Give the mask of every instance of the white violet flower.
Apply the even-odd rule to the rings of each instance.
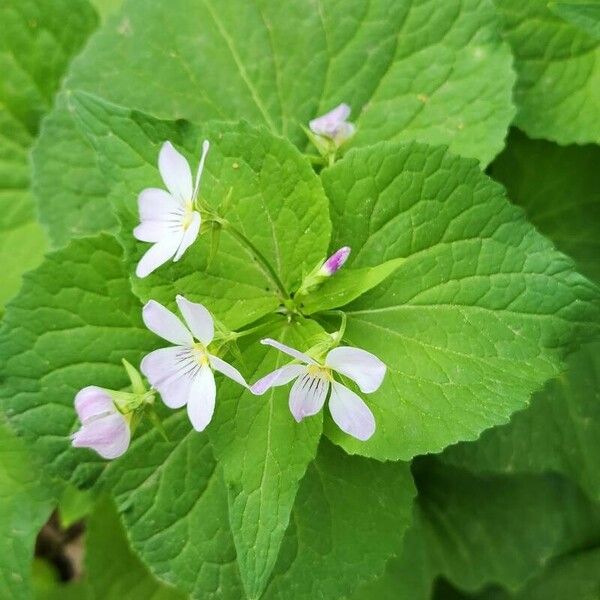
[[[88,386],[79,391],[75,398],[75,408],[81,422],[82,426],[72,437],[72,446],[78,448],[90,448],[94,450],[102,457],[106,459],[113,459],[122,455],[129,446],[131,435],[129,424],[125,416],[119,412],[114,403],[109,391],[95,386]]]
[[[176,262],[196,239],[200,231],[201,217],[195,206],[206,156],[209,149],[209,142],[205,139],[194,183],[188,162],[168,141],[163,144],[159,154],[158,165],[161,176],[168,191],[156,188],[143,189],[138,198],[138,205],[141,223],[133,231],[134,237],[140,241],[153,243],[151,247],[142,257],[137,266],[136,275],[141,278],[145,277],[172,258]]]
[[[333,373],[336,372],[353,380],[363,393],[373,393],[380,387],[386,372],[386,365],[373,354],[361,349],[345,346],[336,347],[328,352],[323,362],[318,362],[308,355],[272,339],[262,339],[261,343],[271,346],[299,361],[290,363],[270,373],[258,381],[250,388],[254,394],[262,394],[272,387],[284,385],[295,380],[289,395],[289,407],[297,422],[320,411],[331,388],[331,393],[328,405],[334,421],[346,433],[362,441],[369,439],[375,431],[375,420],[371,411],[361,398],[354,392],[334,379]]]
[[[351,112],[350,108],[347,104],[343,103],[338,106],[327,113],[310,121],[309,126],[310,130],[315,134],[331,140],[334,144],[336,148],[340,146],[346,141],[353,136],[356,130],[355,125],[347,121]]]
[[[175,346],[157,349],[145,356],[140,365],[140,369],[150,383],[160,394],[165,404],[172,409],[182,408],[186,404],[189,418],[195,430],[203,431],[211,421],[215,407],[216,391],[214,369],[243,386],[248,387],[245,380],[238,370],[220,358],[209,353],[207,349],[214,338],[214,321],[208,310],[201,304],[191,302],[178,294],[176,301],[186,325],[172,312],[154,300],[150,300],[143,308],[143,320],[148,329]]]

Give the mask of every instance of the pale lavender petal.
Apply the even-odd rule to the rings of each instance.
[[[204,365],[194,379],[190,392],[190,397],[187,404],[187,409],[188,415],[193,427],[197,431],[203,431],[210,422],[214,413],[216,394],[216,387],[213,373],[209,365]]]
[[[238,383],[244,387],[248,388],[248,385],[244,378],[238,370],[231,365],[225,361],[218,357],[213,355],[209,355],[209,360],[211,365],[213,369],[221,373],[230,379]]]
[[[273,339],[269,338],[261,339],[261,344],[271,346],[288,355],[307,364],[317,364],[310,356]]]
[[[178,261],[186,250],[190,247],[197,238],[199,233],[201,222],[201,215],[196,211],[192,211],[191,221],[185,230],[178,249],[174,257],[174,262]]]
[[[371,437],[375,431],[375,420],[371,411],[361,398],[351,390],[336,382],[332,382],[332,390],[329,402],[329,409],[333,419],[342,431],[364,442]]]
[[[89,386],[80,390],[77,394],[74,401],[76,411],[82,423],[86,420],[104,413],[113,412],[115,408],[112,400],[108,393],[103,389],[95,386]]]
[[[176,300],[178,307],[184,318],[187,325],[193,334],[204,346],[208,346],[214,337],[214,321],[210,313],[202,304],[191,302],[181,295],[177,295]]]
[[[377,390],[380,386],[384,378],[386,371],[386,365],[378,358],[374,355],[364,350],[352,347],[344,346],[335,348],[328,353],[325,361],[326,365],[338,372],[348,377],[354,381],[364,393],[371,393]]]
[[[136,270],[136,276],[143,278],[147,276],[159,267],[170,260],[174,256],[181,241],[181,235],[171,236],[155,244],[143,255],[138,264]]]
[[[165,142],[162,147],[159,154],[159,170],[163,180],[168,190],[175,199],[180,202],[187,202],[192,200],[193,187],[191,170],[187,161],[173,146],[170,142]]]
[[[117,412],[113,412],[104,416],[94,418],[90,421],[86,422],[72,437],[72,443],[73,447],[78,447],[90,448],[94,450],[101,456],[106,459],[114,459],[123,454],[128,448],[130,441],[130,429],[123,415]]]
[[[155,220],[164,221],[169,220],[174,216],[183,216],[183,208],[182,203],[177,201],[172,195],[164,190],[157,188],[146,188],[138,195],[138,208],[141,221],[150,220]]]
[[[289,408],[296,421],[299,422],[304,418],[315,414],[320,411],[323,406],[329,387],[329,382],[323,378],[314,377],[307,373],[297,378],[290,392],[289,399]]]
[[[290,381],[306,371],[306,366],[299,364],[289,364],[273,371],[257,381],[250,388],[252,392],[257,395],[261,395],[272,387],[282,386],[290,382]]]
[[[192,346],[193,342],[192,335],[178,317],[165,307],[154,300],[150,300],[143,308],[142,314],[143,320],[147,328],[157,335],[173,344],[183,346]]]
[[[344,265],[348,258],[351,252],[351,248],[347,246],[341,248],[328,258],[323,265],[320,270],[324,275],[329,276],[333,275],[336,272]]]
[[[189,348],[182,346],[174,346],[153,351],[144,357],[140,366],[141,371],[151,384],[160,394],[163,401],[169,408],[176,409],[185,405],[189,399],[190,391],[194,376],[199,371],[199,365],[192,352]]]
[[[334,135],[334,140],[338,146],[339,146],[352,137],[356,133],[356,128],[354,124],[345,122],[340,125],[338,129]]]
[[[309,122],[309,126],[312,132],[317,134],[332,138],[334,137],[342,124],[347,120],[350,115],[351,109],[347,104],[342,103],[327,113]]]

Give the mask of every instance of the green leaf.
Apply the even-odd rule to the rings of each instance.
[[[37,468],[24,443],[13,434],[4,423],[0,420],[0,557],[0,597],[18,600],[30,598],[32,593],[31,586],[31,567],[36,536],[50,514],[54,505],[54,491]]]
[[[523,207],[529,219],[541,232],[552,240],[560,250],[572,256],[583,274],[600,283],[600,172],[597,167],[600,161],[600,148],[594,145],[565,147],[541,140],[531,140],[517,130],[512,130],[507,147],[490,168],[492,176],[505,186],[512,201]]]
[[[237,384],[226,380],[219,388],[218,405],[214,419],[208,432],[218,461],[222,467],[228,488],[230,522],[237,551],[239,568],[248,598],[259,598],[265,587],[276,562],[282,540],[288,525],[297,490],[308,465],[315,457],[322,430],[322,413],[297,424],[288,407],[289,386],[272,388],[265,395],[257,397]],[[243,364],[238,364],[251,382],[290,362],[289,357],[259,343],[257,338],[251,339],[242,346]],[[289,345],[303,349],[312,346],[322,330],[312,321],[289,322],[281,316],[281,322],[269,329],[269,335]]]
[[[74,395],[87,384],[119,390],[129,384],[121,359],[126,358],[136,366],[143,354],[157,346],[157,338],[141,324],[141,306],[130,290],[122,259],[122,249],[114,239],[107,236],[78,240],[65,249],[48,255],[40,267],[26,276],[23,288],[14,301],[9,304],[0,333],[0,401],[12,425],[26,436],[47,469],[66,480],[81,484],[91,482],[97,477],[104,462],[92,451],[71,448],[69,436],[77,428],[77,418],[73,406]]]
[[[3,29],[0,38],[0,70],[3,74],[0,89],[0,263],[2,267],[2,285],[0,289],[0,315],[6,301],[18,291],[23,273],[40,263],[46,244],[45,235],[36,221],[33,201],[28,191],[30,177],[28,152],[36,134],[41,117],[51,106],[54,94],[71,58],[79,49],[96,24],[94,12],[85,0],[58,0],[50,5],[30,0],[4,0],[0,5],[0,20]]]
[[[99,502],[87,522],[85,562],[86,578],[93,598],[105,600],[185,600],[187,595],[157,582],[130,548],[123,526],[120,522],[113,502],[106,498]]]
[[[379,356],[389,368],[382,387],[367,399],[379,426],[374,436],[364,444],[350,439],[328,423],[325,432],[348,452],[364,454],[381,459],[408,459],[420,453],[435,452],[456,441],[474,439],[486,428],[506,422],[513,411],[525,406],[531,393],[562,368],[561,357],[567,347],[598,328],[598,289],[574,271],[571,260],[561,254],[526,221],[522,211],[507,202],[503,189],[480,172],[475,162],[452,156],[443,149],[417,145],[384,144],[352,152],[321,176],[332,205],[335,236],[331,247],[338,247],[343,239],[352,239],[356,249],[349,259],[352,267],[373,266],[394,258],[405,257],[403,267],[379,286],[347,306],[346,340]]]
[[[350,457],[325,440],[314,463],[309,468],[298,493],[291,522],[273,578],[264,596],[264,600],[312,600],[316,598],[345,598],[359,586],[375,578],[383,572],[386,560],[400,548],[405,533],[412,519],[412,500],[415,492],[408,466],[400,463],[382,463],[364,458]]]
[[[391,260],[370,268],[342,270],[327,280],[318,288],[304,297],[295,297],[296,302],[303,313],[308,315],[318,312],[344,306],[381,283],[395,272],[405,260],[400,258]]]
[[[505,36],[515,54],[515,67],[518,75],[515,96],[517,107],[516,125],[533,138],[546,138],[562,144],[600,143],[600,39],[594,37],[550,11],[547,0],[494,0],[503,19]]]
[[[64,530],[69,528],[82,519],[90,514],[94,508],[95,504],[96,498],[91,490],[86,490],[82,491],[70,484],[66,484],[62,490],[58,502],[58,516],[60,527]]]
[[[432,12],[430,2],[412,0],[390,4],[387,0],[337,2],[324,0],[316,7],[301,0],[281,2],[266,0],[241,5],[235,0],[174,1],[168,4],[128,0],[119,14],[108,20],[74,64],[65,86],[66,90],[82,89],[163,118],[184,118],[200,123],[215,119],[228,121],[242,119],[266,126],[305,149],[308,142],[301,125],[344,101],[350,104],[359,127],[354,145],[368,145],[381,139],[410,140],[447,144],[455,151],[488,163],[501,149],[506,130],[514,114],[511,96],[514,79],[509,48],[500,38],[498,18],[490,0],[448,0]],[[72,235],[87,235],[114,225],[108,207],[102,204],[102,192],[93,154],[73,130],[63,96],[47,122],[34,154],[35,188],[42,221],[48,226],[53,244],[64,245]],[[84,206],[78,214],[72,209]]]
[[[571,24],[576,26],[596,39],[600,39],[600,5],[592,3],[556,2],[549,2],[548,7],[551,11]]]
[[[319,180],[308,163],[291,144],[273,136],[264,129],[255,129],[243,123],[238,125],[212,123],[200,128],[185,122],[159,121],[146,115],[108,104],[90,96],[79,94],[71,100],[82,128],[95,147],[101,165],[113,184],[111,195],[123,227],[120,236],[132,268],[149,246],[134,240],[131,231],[139,221],[137,214],[137,196],[143,188],[162,185],[156,164],[160,145],[168,138],[186,153],[195,167],[202,139],[210,139],[211,146],[202,180],[201,198],[218,212],[226,200],[228,208],[222,215],[238,231],[245,235],[275,271],[275,277],[257,260],[253,252],[224,226],[217,254],[210,262],[211,235],[202,235],[178,263],[169,263],[144,280],[134,279],[134,291],[145,301],[151,298],[172,305],[177,293],[204,303],[230,328],[237,328],[272,312],[283,301],[276,277],[288,291],[299,285],[303,272],[325,256],[331,227],[328,215],[328,205]]]
[[[206,434],[199,434],[192,430],[185,411],[176,411],[162,420],[170,441],[165,441],[156,430],[145,430],[136,435],[129,450],[121,459],[110,463],[104,475],[103,483],[112,489],[133,548],[157,578],[182,590],[197,600],[239,600],[244,597],[236,559],[236,552],[230,529],[227,500],[227,491],[220,466],[215,459]]]

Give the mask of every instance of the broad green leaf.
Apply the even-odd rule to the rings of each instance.
[[[304,297],[295,296],[296,303],[304,314],[309,314],[344,306],[378,285],[394,273],[403,264],[403,258],[388,261],[373,267],[360,269],[342,270],[326,281],[314,291]]]
[[[514,123],[532,137],[549,139],[562,144],[600,143],[600,39],[594,37],[550,11],[547,0],[494,0],[503,19],[505,36],[514,51],[517,76],[515,99],[518,111]]]
[[[373,266],[400,256],[406,259],[400,270],[379,286],[347,306],[346,340],[379,356],[389,368],[381,389],[367,398],[379,427],[371,440],[361,443],[344,436],[333,426],[325,425],[329,436],[348,451],[385,459],[408,459],[420,453],[436,452],[457,441],[477,438],[484,429],[506,422],[513,412],[525,406],[531,393],[561,370],[564,350],[598,328],[598,289],[574,271],[572,261],[560,253],[526,221],[521,210],[509,204],[501,187],[482,174],[474,161],[454,157],[443,149],[414,144],[408,145],[383,144],[352,152],[321,176],[331,201],[334,232],[332,247],[338,248],[342,239],[352,239],[355,249],[348,268]]]
[[[0,314],[6,301],[18,291],[23,273],[40,263],[47,239],[36,220],[33,202],[28,190],[30,176],[28,153],[38,129],[41,117],[51,107],[54,94],[71,59],[97,24],[94,12],[85,0],[58,0],[51,4],[27,0],[1,0],[0,5],[0,21],[3,25],[0,40],[0,71],[2,75],[0,83],[0,263],[2,267],[2,285],[0,289]]]
[[[359,457],[350,457],[325,440],[320,447],[318,456],[308,470],[297,497],[290,525],[273,578],[264,596],[264,600],[303,600],[345,598],[359,586],[377,577],[383,572],[386,560],[401,547],[404,535],[412,519],[412,500],[415,492],[408,466],[401,463],[383,463]]]
[[[298,487],[308,465],[315,457],[322,430],[322,412],[297,424],[288,407],[289,386],[272,388],[265,395],[257,397],[234,382],[224,381],[220,387],[216,414],[208,432],[217,460],[223,469],[228,489],[230,522],[237,551],[239,568],[248,598],[258,598],[265,588],[278,556],[281,543],[289,522]],[[238,365],[251,382],[290,362],[290,357],[258,343],[258,338],[254,337],[240,347],[244,364]],[[281,322],[269,329],[269,335],[292,347],[309,348],[322,330],[312,321],[289,322],[281,316]]]
[[[551,11],[565,20],[570,23],[581,29],[596,39],[600,38],[600,4],[596,3],[562,2],[551,2],[547,5]]]
[[[541,140],[531,140],[516,129],[510,133],[507,147],[490,168],[491,175],[505,186],[512,201],[523,207],[530,221],[556,244],[559,249],[574,258],[581,272],[596,282],[600,282],[600,170],[596,167],[600,162],[600,148],[594,145],[564,147]]]
[[[327,201],[318,178],[309,164],[291,144],[273,136],[264,129],[255,129],[245,124],[212,123],[200,128],[185,122],[158,121],[149,116],[108,104],[87,95],[77,95],[72,101],[79,123],[94,146],[107,178],[113,182],[111,196],[122,224],[120,239],[125,248],[132,268],[149,246],[134,239],[130,230],[140,221],[137,215],[137,196],[143,188],[162,185],[156,164],[160,145],[169,138],[184,151],[195,168],[202,139],[209,139],[212,145],[207,158],[201,189],[202,198],[247,238],[272,267],[288,293],[300,284],[303,273],[324,257],[331,234]],[[144,301],[153,298],[166,304],[172,304],[177,293],[204,303],[229,327],[237,328],[272,312],[284,300],[273,275],[261,265],[246,245],[224,228],[221,234],[218,252],[209,265],[211,236],[205,233],[177,263],[169,263],[144,280],[134,279],[134,290]]]
[[[128,0],[119,14],[108,20],[74,64],[64,90],[81,89],[166,119],[183,118],[200,123],[213,119],[236,121],[243,118],[254,124],[262,124],[305,149],[308,141],[300,126],[343,101],[350,103],[359,129],[354,145],[365,145],[381,139],[410,140],[447,144],[455,151],[488,163],[500,150],[514,112],[510,94],[515,80],[509,48],[500,38],[498,17],[490,0],[448,0],[432,9],[431,0],[375,0],[371,2],[324,0],[319,2],[262,0],[241,5],[235,0],[178,0],[168,3]],[[64,245],[72,235],[92,234],[114,224],[108,206],[101,204],[101,185],[93,154],[74,130],[63,95],[49,119],[34,153],[36,195],[41,217],[54,244]],[[76,214],[74,209],[85,204],[84,214]]]
[[[86,546],[85,559],[86,578],[91,592],[91,597],[98,600],[185,600],[186,595],[155,580],[129,547],[129,542],[113,503],[106,497],[96,507],[87,521],[85,542]]]
[[[215,459],[206,434],[199,434],[192,430],[185,411],[177,411],[164,418],[163,422],[169,441],[165,441],[155,429],[136,435],[128,452],[119,460],[111,463],[106,470],[103,482],[112,490],[133,548],[156,577],[188,593],[191,598],[201,600],[239,600],[244,597],[236,560],[236,553],[230,530],[227,501],[227,490],[222,477],[222,470]]]
[[[61,491],[58,501],[57,511],[60,527],[65,530],[69,528],[77,522],[88,516],[93,511],[96,500],[96,496],[92,490],[80,490],[71,484],[66,484]]]
[[[12,425],[26,436],[48,470],[64,479],[82,484],[96,479],[103,463],[94,452],[71,448],[69,436],[76,428],[77,417],[73,407],[74,397],[78,390],[88,385],[119,389],[129,384],[120,360],[124,357],[136,366],[144,353],[155,348],[158,339],[141,324],[141,307],[138,300],[131,294],[127,275],[124,271],[121,248],[115,240],[107,236],[78,240],[62,251],[49,254],[40,267],[26,276],[23,288],[14,301],[9,304],[0,333],[0,401]]]
[[[31,597],[31,570],[35,541],[38,532],[51,513],[54,503],[54,490],[36,467],[23,441],[17,438],[1,420],[0,423],[0,597],[18,600],[25,600]]]

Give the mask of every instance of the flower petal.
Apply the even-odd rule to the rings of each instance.
[[[332,391],[329,403],[329,409],[333,419],[342,431],[364,442],[373,435],[376,426],[374,417],[371,411],[361,398],[351,390],[336,382],[332,382]]]
[[[346,121],[350,115],[351,111],[350,107],[346,104],[342,103],[327,113],[310,121],[309,126],[313,133],[333,138],[342,124]]]
[[[157,188],[146,188],[138,195],[138,208],[141,221],[152,220],[165,221],[177,215],[182,217],[184,210],[181,204],[171,194],[164,190]]]
[[[263,395],[269,388],[274,387],[281,386],[286,384],[306,371],[306,366],[299,364],[289,364],[273,371],[257,381],[250,388],[252,392],[257,395]]]
[[[176,262],[180,259],[183,254],[196,239],[199,233],[201,222],[201,215],[196,211],[192,211],[192,219],[188,226],[185,230],[179,246],[173,260]]]
[[[113,459],[123,454],[128,448],[130,441],[130,429],[124,417],[118,411],[105,416],[96,418],[81,427],[72,437],[72,443],[73,447],[78,447],[90,448],[94,450],[101,456],[106,459]]]
[[[190,392],[190,397],[187,404],[187,409],[188,415],[193,427],[197,431],[203,431],[210,422],[214,413],[216,394],[216,387],[213,373],[209,365],[204,365],[194,379]]]
[[[297,378],[290,392],[289,399],[289,404],[290,410],[296,421],[299,422],[305,417],[313,415],[320,411],[323,406],[329,387],[329,382],[323,378],[314,377],[307,373]]]
[[[89,419],[105,413],[113,412],[116,410],[109,394],[104,389],[94,386],[89,386],[80,390],[77,394],[74,401],[76,411],[82,423]]]
[[[171,236],[174,232],[173,225],[165,221],[147,220],[134,227],[133,234],[136,239],[143,242],[157,243]]]
[[[348,377],[354,381],[364,393],[371,393],[375,391],[380,387],[386,372],[386,365],[378,358],[374,355],[362,349],[345,346],[335,348],[329,352],[325,360],[325,364],[340,373]]]
[[[195,375],[198,371],[199,367],[189,348],[180,346],[157,349],[145,356],[141,362],[140,369],[150,383],[160,394],[165,405],[173,409],[180,408],[186,404],[189,398],[191,386]]]
[[[214,337],[214,321],[209,311],[202,304],[191,302],[181,295],[177,295],[176,300],[178,307],[184,318],[187,325],[193,334],[204,346],[208,346]]]
[[[269,338],[261,339],[261,344],[271,346],[288,355],[307,364],[317,364],[310,356],[273,339]]]
[[[165,142],[160,150],[158,163],[159,170],[166,187],[176,200],[183,203],[191,201],[193,191],[192,174],[188,163],[184,156],[177,151],[170,142]]]
[[[334,135],[334,140],[338,147],[340,146],[354,135],[356,131],[356,126],[352,123],[343,122],[345,123],[341,123]]]
[[[142,314],[143,320],[147,328],[157,335],[173,344],[181,346],[191,346],[193,343],[192,335],[178,317],[165,307],[154,300],[150,300],[143,308]]]
[[[244,378],[238,370],[231,365],[225,361],[218,357],[213,355],[209,355],[209,360],[211,365],[213,369],[221,373],[230,379],[238,383],[244,387],[248,388],[248,385]]]
[[[155,244],[143,255],[138,264],[136,270],[136,275],[142,279],[147,276],[163,264],[167,262],[174,256],[181,241],[181,237],[177,235],[171,236]]]

